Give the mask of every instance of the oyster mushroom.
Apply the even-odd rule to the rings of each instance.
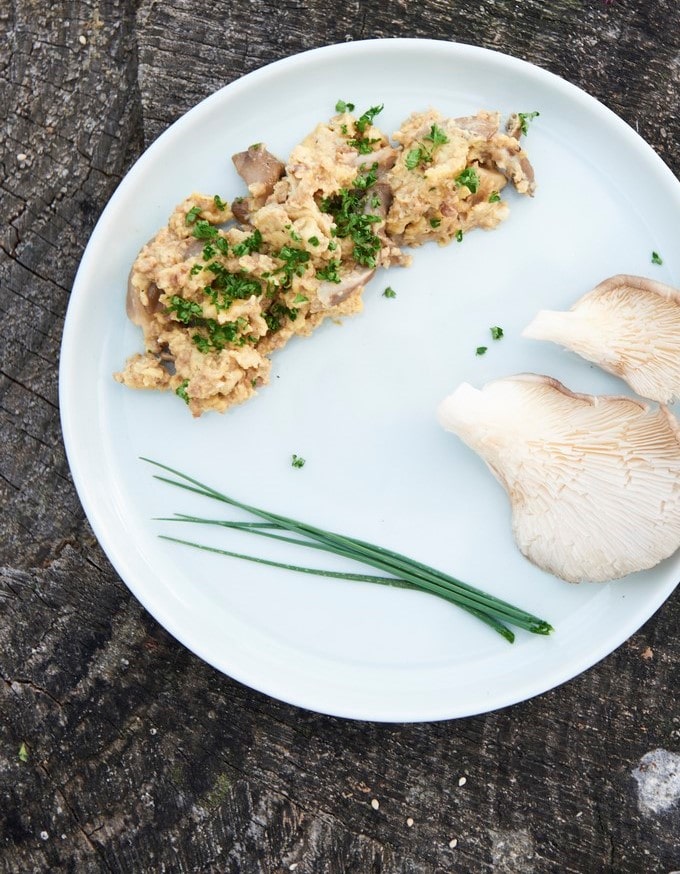
[[[261,144],[253,144],[245,151],[234,154],[232,160],[238,173],[248,186],[256,184],[263,186],[263,194],[270,194],[276,182],[281,178],[285,171],[285,165],[273,155]]]
[[[444,428],[456,434],[482,458],[507,491],[511,502],[513,533],[520,551],[536,565],[570,582],[610,580],[654,566],[680,548],[680,425],[665,407],[654,408],[629,398],[575,394],[550,377],[525,374],[493,381],[479,390],[465,383],[439,405],[438,418]]]
[[[584,296],[567,312],[541,311],[524,331],[523,336],[534,339],[548,340],[561,344],[621,378],[639,395],[663,403],[670,403],[680,398],[680,291],[662,283],[636,276],[618,275],[605,280]]]
[[[160,289],[154,282],[150,282],[142,289],[138,288],[133,281],[134,273],[134,268],[130,274],[128,279],[126,299],[126,315],[135,324],[146,330],[151,328],[154,316],[159,306]]]
[[[372,278],[375,273],[375,268],[367,268],[357,267],[342,278],[341,282],[337,283],[326,280],[322,281],[317,290],[317,297],[322,309],[329,309],[340,304],[352,294],[365,286]]]

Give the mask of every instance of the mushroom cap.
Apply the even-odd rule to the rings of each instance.
[[[605,280],[580,299],[566,312],[541,311],[523,332],[523,336],[559,343],[621,378],[639,395],[663,403],[671,403],[680,397],[680,291],[662,283],[640,277],[621,274]]]
[[[653,566],[680,548],[680,427],[666,407],[653,408],[630,398],[575,394],[550,377],[525,374],[493,381],[478,390],[464,383],[438,406],[438,419],[445,429],[455,433],[482,458],[507,491],[512,507],[513,534],[522,553],[538,566],[570,582],[612,580]]]

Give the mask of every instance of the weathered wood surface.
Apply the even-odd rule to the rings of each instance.
[[[614,109],[650,142],[675,173],[680,175],[680,12],[676,0],[602,2],[501,0],[358,3],[216,3],[205,0],[60,0],[4,0],[0,5],[3,148],[1,205],[0,478],[0,871],[417,872],[670,872],[680,868],[678,803],[659,808],[679,794],[680,736],[678,665],[680,658],[680,600],[677,595],[629,642],[584,676],[538,699],[488,716],[430,725],[391,726],[354,723],[303,712],[244,688],[215,672],[177,644],[143,611],[110,567],[90,532],[70,479],[60,436],[57,394],[58,347],[71,283],[89,233],[118,181],[147,144],[194,103],[225,83],[274,59],[329,42],[380,36],[436,37],[493,47],[539,64],[576,83]],[[667,753],[641,773],[660,777],[659,791],[644,804],[632,773],[646,754],[659,748]]]

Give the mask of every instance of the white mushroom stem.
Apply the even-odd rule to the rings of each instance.
[[[644,397],[663,403],[671,403],[680,397],[680,291],[662,283],[636,276],[618,275],[604,281],[583,297],[567,312],[541,311],[522,333],[525,337],[556,342],[620,377],[637,393]]]
[[[540,567],[570,582],[610,580],[654,566],[680,548],[680,427],[666,407],[653,408],[625,397],[601,397],[572,393],[555,379],[528,374],[497,380],[477,390],[465,383],[441,403],[437,413],[443,427],[456,434],[482,457],[508,493],[512,506],[513,534],[522,553]]]

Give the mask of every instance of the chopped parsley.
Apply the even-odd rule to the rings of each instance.
[[[212,242],[207,243],[202,250],[202,256],[205,261],[207,261],[213,258],[217,249],[225,258],[229,253],[229,249],[227,239],[219,235],[216,235],[212,240]]]
[[[202,307],[195,301],[187,300],[177,295],[173,295],[170,300],[170,303],[166,305],[168,310],[175,315],[177,320],[183,324],[187,325],[197,318],[202,318]]]
[[[422,141],[416,148],[409,150],[405,159],[405,163],[408,170],[413,170],[420,165],[432,162],[435,148],[449,142],[448,138],[444,131],[435,124],[430,127],[430,132],[423,139],[432,145],[427,145]]]
[[[361,190],[366,190],[372,187],[377,182],[377,174],[378,164],[374,162],[369,169],[366,169],[366,165],[362,164],[361,166],[359,175],[354,179],[354,188]]]
[[[383,297],[391,299],[396,298],[396,293],[392,288],[388,286],[383,293]]]
[[[291,458],[291,463],[292,467],[300,469],[305,465],[306,461],[303,457],[293,454]]]
[[[221,325],[216,320],[204,318],[199,304],[193,301],[188,301],[176,295],[171,298],[167,307],[169,311],[174,313],[178,321],[185,325],[194,327],[200,331],[192,335],[192,340],[201,353],[206,353],[223,349],[226,345],[243,339],[239,337],[240,330],[247,325],[247,320],[243,318]],[[212,292],[211,288],[206,288],[206,293],[217,296],[218,292]],[[228,305],[218,308],[226,309]]]
[[[213,304],[219,310],[225,310],[229,308],[234,300],[245,300],[254,295],[259,296],[262,292],[262,287],[258,279],[245,272],[231,273],[220,262],[211,262],[204,269],[213,273],[215,277],[210,285],[204,288],[205,293]]]
[[[316,279],[337,283],[341,282],[339,271],[341,264],[340,260],[336,259],[331,259],[325,267],[316,271]]]
[[[289,231],[289,234],[291,238],[294,242],[300,242],[303,240],[302,239],[298,233],[291,227]]]
[[[196,239],[203,240],[212,240],[219,235],[217,228],[210,224],[207,220],[194,218],[195,223],[193,230],[193,235]]]
[[[189,397],[187,392],[187,388],[189,384],[189,380],[185,379],[175,390],[175,394],[182,399],[188,404],[189,402]]]
[[[199,264],[194,264],[191,269],[190,272],[190,276],[194,276],[198,274],[202,269],[203,271],[203,266]]]
[[[308,302],[309,300],[305,295],[298,293],[297,293],[295,297],[293,302],[296,304]]]
[[[488,201],[490,203],[500,202],[502,200],[498,191],[494,190],[489,196]]]
[[[528,125],[532,120],[541,114],[537,111],[527,113],[518,113],[518,117],[520,124],[520,129],[522,134],[527,135],[528,133]]]
[[[480,346],[476,348],[476,354],[477,356],[481,356],[485,354],[487,352],[488,348],[489,347],[484,346]]]
[[[466,167],[456,178],[457,185],[467,187],[472,194],[476,193],[478,189],[480,180],[476,169],[472,167]]]
[[[28,760],[29,756],[27,747],[25,742],[21,742],[18,753],[18,758],[25,764]]]
[[[217,209],[221,211],[225,210],[227,206],[226,202],[222,200],[220,196],[216,194],[213,199],[214,204]]]
[[[431,227],[434,229],[438,228],[441,224],[442,219],[438,218],[431,218],[429,221]]]
[[[462,229],[458,229],[455,234],[455,238],[458,242],[462,242],[463,238],[463,233]]]
[[[302,276],[305,272],[307,263],[310,259],[310,253],[306,250],[285,245],[281,248],[275,257],[282,261],[282,266],[276,269],[273,273],[282,275],[282,279],[280,285],[284,288],[289,288],[292,282],[294,276]]]
[[[263,314],[265,321],[270,332],[275,333],[282,327],[282,319],[289,318],[292,322],[297,318],[298,312],[296,308],[289,308],[279,301],[275,301],[271,306],[268,311]]]
[[[222,255],[226,257],[229,252],[228,242],[226,238],[221,236],[217,236],[214,241],[214,244],[218,250]]]
[[[340,99],[336,102],[335,109],[337,113],[353,112],[355,108],[355,104]]]
[[[320,246],[320,242],[317,236],[313,236],[309,237],[307,242],[312,245],[316,247]]]
[[[366,112],[365,111],[355,123],[355,127],[357,131],[362,134],[364,133],[367,127],[371,125],[374,119],[384,109],[384,104],[380,104],[382,105],[370,107]]]
[[[652,263],[659,266],[663,264],[663,260],[660,255],[656,251],[652,251],[651,263]]]
[[[263,241],[262,236],[260,231],[256,229],[251,235],[236,245],[232,245],[232,250],[233,254],[239,257],[245,255],[250,254],[254,252],[258,252]]]
[[[195,223],[199,217],[201,213],[201,207],[197,206],[194,206],[187,212],[185,220],[187,225],[191,225]]]
[[[381,247],[380,240],[372,229],[372,225],[383,220],[380,216],[366,212],[366,205],[372,195],[369,190],[376,180],[377,167],[375,163],[370,170],[359,174],[356,178],[352,189],[343,188],[334,194],[321,200],[319,209],[332,216],[335,224],[334,235],[340,238],[350,238],[354,244],[352,256],[358,264],[372,268],[376,266],[376,255]]]
[[[361,154],[370,154],[373,150],[373,145],[381,141],[381,137],[375,138],[371,138],[364,136],[366,129],[372,124],[373,120],[383,109],[383,105],[371,107],[358,118],[354,123],[355,132],[360,136],[355,136],[348,139],[348,145],[356,149]],[[353,104],[346,104],[351,107],[354,108]]]
[[[240,318],[235,321],[220,325],[215,319],[202,319],[200,326],[204,333],[197,333],[192,336],[192,340],[200,352],[206,354],[212,351],[222,351],[226,345],[240,341],[239,345],[243,345],[244,339],[239,336],[242,328],[246,326],[247,322],[246,318]]]
[[[498,326],[494,326],[490,328],[490,332],[493,340],[499,340],[504,336],[504,332],[502,328]]]

